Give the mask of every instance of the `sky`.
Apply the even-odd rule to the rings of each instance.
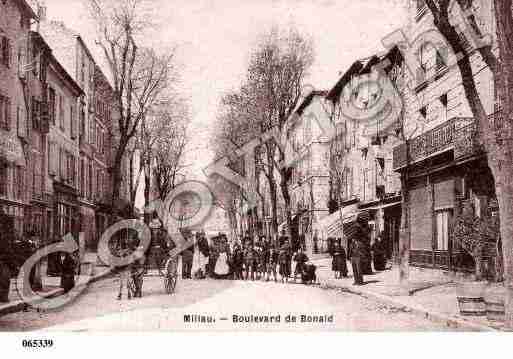
[[[366,57],[383,49],[380,41],[383,36],[404,25],[406,18],[404,0],[188,0],[154,0],[155,21],[159,32],[145,40],[147,44],[166,49],[176,48],[176,62],[180,72],[179,90],[190,101],[192,117],[189,133],[191,140],[187,150],[187,161],[190,165],[191,178],[202,179],[202,170],[213,158],[210,149],[210,134],[213,129],[220,98],[224,92],[236,88],[243,78],[250,52],[261,33],[269,30],[273,25],[284,26],[292,25],[313,38],[316,59],[307,82],[315,88],[321,90],[330,89],[352,62],[361,57]],[[88,17],[83,0],[45,0],[48,20],[61,20],[69,27],[80,32],[96,59],[102,61],[101,54],[95,44],[94,29]]]

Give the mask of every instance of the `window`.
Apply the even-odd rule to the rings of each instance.
[[[95,124],[93,120],[90,120],[89,123],[89,142],[90,144],[94,144],[95,142],[95,136],[96,138],[95,129]]]
[[[65,177],[65,163],[64,165],[65,158],[65,154],[63,149],[61,147],[59,150],[59,176],[61,180],[62,181]]]
[[[91,162],[89,163],[88,180],[88,198],[92,198],[91,197],[93,193],[93,166]]]
[[[75,104],[72,102],[70,105],[70,135],[71,139],[75,139],[76,138],[75,121]]]
[[[419,111],[423,118],[426,119],[427,115],[427,106],[423,106],[425,107],[422,107]]]
[[[14,194],[15,198],[19,199],[23,199],[23,197],[25,190],[24,186],[25,182],[24,179],[25,173],[23,167],[19,166],[15,166],[14,168],[13,166],[13,181],[16,185],[14,187],[15,192]]]
[[[41,104],[39,100],[38,100],[34,97],[32,97],[32,125],[33,129],[37,130],[40,129],[40,118]]]
[[[1,47],[0,62],[5,66],[9,68],[11,66],[12,62],[12,44],[10,39],[6,37],[2,37],[1,40]]]
[[[65,105],[65,98],[61,95],[59,95],[59,125],[61,130],[64,131],[65,129],[65,111],[64,113]]]
[[[437,49],[436,54],[436,69],[438,73],[446,68],[446,63],[445,58]]]
[[[80,137],[83,137],[85,134],[85,116],[84,107],[83,103],[80,103]]]
[[[81,197],[85,197],[85,166],[84,159],[81,159],[80,162],[80,174],[79,185],[80,195]]]
[[[448,250],[449,246],[449,242],[450,224],[452,215],[451,210],[442,210],[444,211],[439,211],[435,213],[436,219],[436,226],[435,230],[436,240],[436,250]]]
[[[3,162],[0,162],[0,196],[7,196],[8,180],[8,169],[7,165]]]
[[[11,126],[11,101],[9,97],[7,97],[0,95],[0,128],[9,131]]]
[[[39,64],[40,60],[40,55],[39,57],[37,45],[35,41],[33,41],[32,46],[32,61],[33,65],[32,69],[34,76],[38,77]]]
[[[49,102],[49,112],[50,120],[53,125],[55,125],[56,121],[56,94],[54,89],[50,87],[49,90],[49,96],[48,94]]]

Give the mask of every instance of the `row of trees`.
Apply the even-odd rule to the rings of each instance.
[[[123,162],[128,159],[129,175],[130,205],[134,208],[137,191],[144,173],[144,190],[145,204],[150,202],[150,179],[154,177],[154,184],[160,198],[164,198],[175,186],[185,166],[183,162],[184,152],[187,141],[186,131],[190,116],[188,104],[177,92],[176,86],[179,78],[178,69],[175,60],[175,50],[157,49],[144,45],[146,36],[156,29],[152,20],[151,5],[147,0],[88,0],[90,12],[97,29],[97,38],[96,43],[100,48],[109,70],[114,92],[112,102],[118,115],[114,128],[112,172],[112,209],[116,210],[116,203],[120,198],[120,190],[123,177]]]
[[[244,174],[251,177],[256,186],[253,193],[248,193],[251,189],[228,185],[229,191],[223,191],[220,201],[228,212],[233,226],[235,221],[235,213],[244,209],[235,207],[237,197],[246,200],[250,196],[258,196],[262,208],[248,208],[254,219],[263,217],[265,212],[265,198],[269,199],[271,219],[271,231],[277,234],[278,226],[278,198],[280,193],[284,201],[285,213],[289,231],[293,231],[291,201],[289,190],[290,168],[280,165],[285,155],[282,149],[273,138],[261,142],[255,149],[255,154],[246,154],[244,159],[234,158],[234,151],[255,138],[259,138],[272,129],[278,129],[280,133],[285,130],[285,124],[300,99],[302,87],[314,59],[313,42],[294,28],[281,29],[274,28],[262,35],[250,54],[247,70],[240,87],[224,94],[217,120],[218,124],[214,142],[215,146],[214,151],[217,157],[228,157],[232,164],[240,164],[233,170],[244,171],[245,164],[255,162],[255,172]],[[293,236],[298,233],[288,233]]]

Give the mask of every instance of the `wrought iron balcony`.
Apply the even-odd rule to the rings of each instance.
[[[412,164],[449,150],[455,150],[455,158],[459,158],[477,153],[482,150],[477,145],[476,127],[473,118],[454,118],[420,135],[409,141],[409,156],[410,164]],[[396,170],[406,166],[407,160],[406,144],[403,143],[393,149],[393,169]]]

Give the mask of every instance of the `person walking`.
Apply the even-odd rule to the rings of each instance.
[[[279,256],[279,272],[283,283],[284,282],[288,282],[288,280],[291,274],[291,258],[289,246],[285,245],[281,250]]]
[[[182,279],[192,279],[192,272],[191,274],[192,269],[194,254],[194,246],[190,246],[185,249],[181,252],[182,260]]]
[[[131,274],[131,269],[129,265],[122,265],[116,264],[116,258],[113,258],[111,263],[118,275],[119,283],[119,290],[117,299],[120,300],[122,299],[123,289],[126,288],[127,294],[127,298],[130,299],[132,294],[128,285],[129,278]],[[129,249],[121,245],[121,247],[118,251],[117,257],[121,259],[126,257],[129,253]]]
[[[347,271],[346,254],[344,249],[337,240],[334,246],[332,253],[332,269],[335,278],[347,277]]]
[[[76,263],[73,257],[70,253],[64,253],[61,257],[61,287],[64,291],[64,293],[68,293],[72,289],[74,288],[75,284],[75,279]]]
[[[356,222],[352,224],[350,234],[349,232],[348,238],[351,244],[351,261],[353,272],[354,281],[354,285],[364,285],[363,273],[363,269],[362,265],[366,255],[367,255],[366,245],[368,238],[367,224],[366,217],[360,214],[358,214]]]
[[[386,264],[386,260],[384,244],[381,235],[376,238],[376,239],[371,248],[372,250],[374,269],[378,271],[382,271],[385,270]]]

